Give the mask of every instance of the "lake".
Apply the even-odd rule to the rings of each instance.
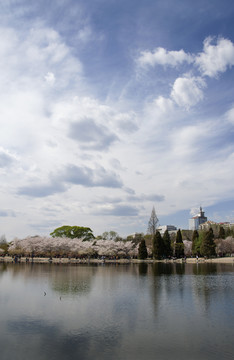
[[[167,264],[163,263],[147,264],[128,264],[124,265],[112,264],[80,265],[30,264],[0,264],[0,360],[22,360],[73,359],[84,360],[88,359],[145,360],[155,359],[160,360],[180,359],[199,360],[234,359],[234,264]]]

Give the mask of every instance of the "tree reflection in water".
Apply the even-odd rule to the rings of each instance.
[[[82,295],[86,295],[91,289],[91,284],[94,276],[95,276],[98,267],[90,267],[90,271],[87,272],[87,269],[82,265],[78,267],[76,266],[66,266],[62,265],[57,267],[56,271],[52,272],[51,278],[50,279],[50,283],[53,290],[57,292],[61,295],[75,295],[77,294]]]
[[[7,360],[12,357],[18,360],[31,357],[35,360],[57,359],[108,360],[112,359],[125,360],[142,359],[152,360],[156,357],[168,359],[198,359],[205,360],[232,359],[233,349],[233,326],[234,316],[232,304],[234,296],[233,267],[213,264],[194,264],[159,263],[149,264],[142,263],[125,265],[66,265],[44,264],[0,264],[0,309],[1,317],[0,338],[1,360]]]

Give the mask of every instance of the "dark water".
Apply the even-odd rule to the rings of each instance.
[[[76,359],[81,360],[89,359],[144,360],[159,359],[172,360],[181,359],[198,360],[234,359],[234,266],[215,264],[180,264],[100,265],[92,266],[84,265],[72,266],[60,265],[0,264],[0,360]]]

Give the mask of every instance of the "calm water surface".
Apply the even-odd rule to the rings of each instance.
[[[234,266],[226,264],[185,264],[95,265],[62,265],[0,264],[0,360],[11,360],[84,359],[148,360],[155,359],[175,360],[180,359],[199,360],[234,359]]]

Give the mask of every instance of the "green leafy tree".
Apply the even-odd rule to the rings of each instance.
[[[206,257],[209,257],[216,256],[215,248],[214,235],[212,228],[210,228],[206,233],[201,244],[201,249],[200,247],[201,252],[201,256],[202,255]]]
[[[118,234],[117,232],[113,231],[105,231],[101,236],[102,239],[107,240],[121,241],[122,239]]]
[[[193,231],[192,240],[192,252],[193,256],[198,255],[200,255],[200,249],[199,234],[197,230],[195,230]]]
[[[231,228],[229,227],[228,227],[225,232],[225,237],[233,236],[233,232]]]
[[[183,229],[182,231],[181,229],[182,239],[183,240],[187,240],[192,241],[193,231],[191,230],[187,230]]]
[[[147,234],[143,235],[143,237],[145,241],[147,246],[152,246],[152,236],[150,234]]]
[[[0,250],[1,248],[3,252],[7,253],[9,245],[7,242],[5,235],[2,235],[0,238]]]
[[[140,244],[139,242],[138,253],[138,258],[144,260],[142,259],[146,259],[148,256],[147,248],[145,242],[145,240],[141,240]]]
[[[131,241],[136,244],[139,244],[143,239],[144,241],[144,234],[142,233],[134,233],[136,234],[127,236],[127,240],[126,238],[127,241]]]
[[[201,245],[206,235],[206,231],[204,230],[200,231],[199,232],[199,239],[197,240],[196,247],[196,255],[201,256]]]
[[[164,250],[163,241],[161,235],[159,231],[156,231],[156,232],[153,238],[153,258],[156,259],[160,259],[162,258],[164,254],[163,255]]]
[[[231,237],[229,236],[234,237],[234,228],[232,225],[231,227],[227,227],[225,230],[225,238],[229,237]]]
[[[164,250],[164,254],[166,257],[170,257],[172,255],[172,251],[171,242],[170,235],[167,229],[164,233],[163,238]]]
[[[180,229],[177,231],[176,238],[174,246],[174,253],[177,258],[183,257],[184,255],[184,245],[182,239],[182,235]]]
[[[225,239],[225,230],[222,225],[221,227],[220,225],[218,236],[219,239]]]
[[[83,241],[88,241],[94,239],[94,236],[91,229],[89,227],[71,226],[65,225],[55,229],[50,235],[53,237],[65,237],[73,239],[76,238],[83,238]]]

